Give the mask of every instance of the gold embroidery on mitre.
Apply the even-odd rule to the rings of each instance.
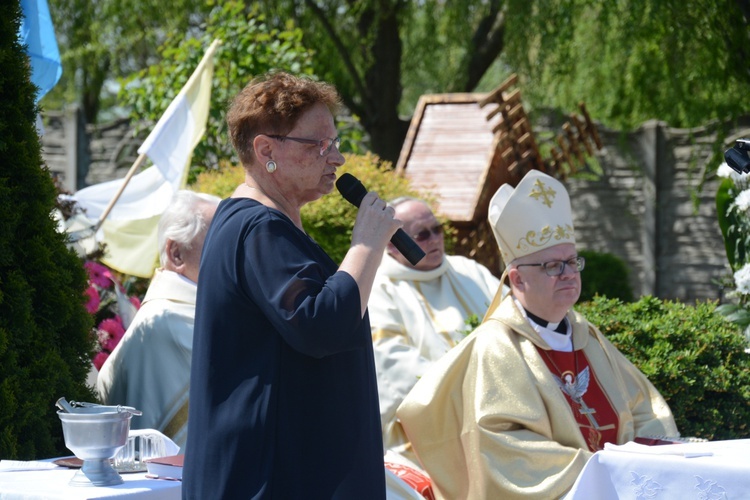
[[[566,224],[565,227],[557,226],[554,236],[556,240],[560,240],[572,238],[574,235],[574,229],[568,224]]]
[[[556,194],[555,190],[546,186],[541,179],[537,179],[534,184],[535,187],[530,191],[529,196],[533,198],[538,201],[541,198],[543,204],[550,208],[551,208],[555,198]]]
[[[536,231],[528,231],[525,236],[519,239],[516,249],[523,251],[527,250],[530,248],[541,247],[547,244],[553,238],[558,241],[571,238],[574,233],[573,228],[567,224],[564,226],[556,226],[554,230],[548,226],[544,226],[538,234]]]

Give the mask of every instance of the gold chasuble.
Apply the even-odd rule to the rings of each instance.
[[[593,451],[608,440],[621,445],[637,436],[678,435],[672,415],[665,401],[642,373],[633,365],[593,326],[573,310],[566,315],[572,329],[573,353],[555,353],[534,329],[511,297],[506,297],[474,332],[439,360],[423,375],[396,412],[419,460],[430,477],[437,497],[454,500],[467,499],[556,499],[568,492]],[[583,381],[587,376],[588,384],[583,392]]]

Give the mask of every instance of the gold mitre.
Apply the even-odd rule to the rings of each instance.
[[[575,243],[575,236],[569,196],[562,183],[550,176],[537,170],[530,170],[515,188],[507,184],[500,187],[490,201],[488,218],[501,252],[503,261],[506,265],[518,258],[563,243]]]

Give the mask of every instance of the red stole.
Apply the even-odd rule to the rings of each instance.
[[[597,379],[583,351],[565,352],[537,348],[543,360],[556,379],[570,407],[581,432],[588,445],[590,451],[595,452],[603,449],[604,443],[610,443],[617,444],[618,418],[613,406]]]

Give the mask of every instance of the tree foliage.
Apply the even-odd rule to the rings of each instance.
[[[591,115],[615,128],[630,129],[649,119],[659,119],[677,127],[701,126],[713,119],[734,118],[748,111],[744,102],[750,88],[750,29],[750,3],[746,0],[627,0],[615,2],[604,0],[509,0],[508,6],[514,17],[508,21],[508,44],[504,60],[523,74],[528,97],[537,104],[572,110],[580,100],[585,100]]]
[[[312,76],[311,55],[301,44],[302,32],[296,28],[281,30],[269,27],[262,16],[255,11],[245,14],[242,3],[231,1],[216,6],[208,15],[204,29],[198,36],[182,33],[172,33],[158,50],[159,61],[125,80],[120,94],[121,102],[131,108],[131,116],[137,121],[145,120],[150,126],[157,121],[194,71],[213,39],[219,39],[223,42],[214,56],[214,72],[210,109],[206,133],[193,154],[194,174],[208,167],[217,167],[220,159],[228,159],[234,156],[225,123],[226,109],[232,98],[254,77],[273,69]]]
[[[101,110],[110,113],[117,107],[115,79],[126,76],[156,62],[156,49],[169,34],[176,33],[189,33],[199,29],[207,8],[206,0],[96,0],[48,0],[54,24],[63,63],[63,73],[59,83],[43,101],[48,108],[61,107],[63,103],[74,103],[81,107],[87,123],[96,123]]]
[[[246,1],[246,12],[261,4],[276,30],[286,32],[292,24],[304,28],[304,45],[315,50],[315,73],[338,86],[347,105],[360,120],[369,137],[371,149],[385,159],[396,161],[409,124],[408,115],[422,92],[472,91],[502,50],[504,23],[502,0],[471,0],[410,2],[403,0],[380,2],[369,0],[339,1]],[[109,117],[120,108],[112,92],[115,79],[137,72],[162,60],[156,49],[168,38],[176,39],[183,35],[200,37],[205,33],[207,13],[222,3],[214,0],[167,0],[155,3],[146,0],[49,0],[65,66],[61,82],[45,99],[45,104],[54,108],[73,101],[82,107],[86,122],[95,123],[103,109]],[[406,105],[402,105],[404,88],[407,95]]]
[[[306,46],[315,49],[314,65],[316,74],[336,85],[349,109],[358,117],[369,135],[371,149],[382,158],[393,162],[397,161],[410,119],[400,116],[404,88],[409,87],[412,100],[405,113],[410,113],[419,95],[425,92],[472,91],[503,49],[505,20],[503,2],[499,0],[458,0],[447,2],[440,0],[413,2],[402,0],[326,0],[322,1],[268,0],[258,2],[245,0],[247,4],[261,4],[272,21],[281,25],[290,19],[305,29],[304,42]]]
[[[0,3],[0,58],[5,63],[0,78],[0,458],[29,459],[58,456],[64,452],[61,423],[55,412],[55,402],[59,397],[87,401],[93,400],[93,395],[85,385],[93,342],[90,336],[91,317],[84,308],[84,290],[88,284],[82,263],[65,245],[65,236],[57,231],[55,222],[50,215],[57,193],[49,172],[42,164],[40,142],[34,125],[37,112],[34,102],[35,90],[30,81],[29,60],[17,37],[21,13],[18,0]]]
[[[386,160],[397,161],[417,98],[425,93],[486,91],[496,86],[511,72],[517,72],[528,109],[550,107],[569,112],[583,99],[593,118],[613,128],[629,129],[655,117],[677,127],[698,126],[714,119],[729,119],[747,112],[743,100],[750,86],[749,38],[750,0],[472,0],[422,0],[416,3],[403,0],[244,0],[246,12],[258,7],[266,16],[266,23],[281,33],[298,26],[304,30],[300,43],[312,51],[312,72],[337,86],[347,104],[367,132],[370,149]],[[92,121],[108,80],[163,61],[156,49],[165,38],[202,37],[207,30],[206,15],[218,3],[213,0],[168,0],[156,3],[140,0],[51,0],[65,66],[61,88],[80,93],[88,121]]]

